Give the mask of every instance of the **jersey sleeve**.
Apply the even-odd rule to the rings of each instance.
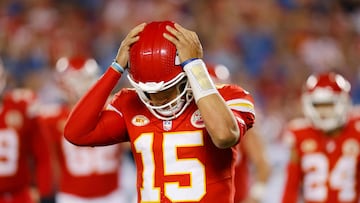
[[[241,135],[244,135],[247,130],[251,128],[254,125],[255,121],[255,115],[254,100],[251,94],[242,88],[236,85],[223,85],[218,87],[220,93],[233,113],[242,132]]]
[[[104,73],[104,74],[80,100],[72,110],[65,125],[64,135],[67,140],[76,145],[89,146],[100,146],[118,143],[127,140],[126,128],[124,120],[122,116],[113,110],[104,108],[110,94],[117,83],[121,76],[119,73],[110,68]]]

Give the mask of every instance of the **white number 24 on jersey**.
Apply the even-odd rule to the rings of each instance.
[[[328,193],[327,182],[330,188],[334,189],[339,191],[338,198],[339,202],[346,202],[354,200],[356,195],[355,186],[356,176],[355,178],[356,170],[356,157],[352,156],[342,156],[338,159],[336,164],[333,169],[329,172],[329,160],[324,154],[320,153],[313,154],[308,154],[303,157],[302,166],[303,171],[307,171],[304,177],[304,197],[306,200],[317,201],[323,201],[328,197]]]
[[[170,199],[172,202],[187,201],[199,201],[204,196],[206,191],[205,181],[205,167],[197,158],[183,158],[179,159],[177,155],[177,148],[182,147],[194,147],[203,145],[203,136],[202,131],[185,131],[187,132],[165,133],[162,145],[164,154],[163,155],[164,175],[179,175],[186,174],[190,175],[190,186],[180,186],[178,182],[168,182],[164,184],[164,190],[166,197]],[[153,151],[154,133],[143,133],[135,140],[134,145],[137,153],[141,154],[143,166],[143,181],[141,189],[141,200],[144,202],[160,202],[160,188],[155,187],[155,171],[156,167],[154,161],[154,153]]]

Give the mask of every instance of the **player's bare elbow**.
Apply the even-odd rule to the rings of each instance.
[[[65,131],[64,130],[64,135],[63,135],[66,141],[70,142],[70,143],[78,146],[80,144],[77,144],[76,140],[72,138],[74,137],[70,136],[72,135],[70,134]]]
[[[70,136],[66,133],[64,133],[64,136],[67,141],[76,146],[90,146],[89,144],[84,142],[85,141],[81,141],[81,139],[75,138],[72,136]]]
[[[74,132],[73,131],[71,127],[72,126],[66,125],[65,124],[64,131],[64,135],[63,135],[66,140],[72,144],[76,145],[77,146],[83,146],[79,140],[77,138],[78,133]]]
[[[238,143],[238,142],[240,138],[240,131],[238,127],[236,126],[234,126],[234,127],[222,129],[218,129],[217,131],[213,133],[212,140],[215,146],[221,149],[223,149],[231,147]]]

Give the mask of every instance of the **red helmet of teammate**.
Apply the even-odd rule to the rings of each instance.
[[[307,79],[304,92],[302,96],[303,108],[305,116],[309,118],[313,123],[315,127],[324,131],[330,131],[335,129],[345,124],[347,117],[348,110],[351,105],[351,101],[349,92],[351,87],[349,82],[341,75],[333,72],[328,72],[330,73],[325,73],[316,75],[312,75]]]
[[[77,57],[63,57],[58,60],[56,64],[56,77],[58,82],[60,86],[65,92],[68,99],[78,99],[89,89],[92,84],[96,82],[100,74],[100,68],[95,60],[91,58],[87,58],[79,56]]]
[[[153,22],[146,25],[144,29],[139,35],[140,39],[130,48],[130,55],[128,77],[130,83],[136,90],[141,100],[156,117],[163,120],[170,120],[179,116],[186,108],[193,98],[187,78],[180,64],[175,45],[163,37],[163,33],[166,32],[170,34],[165,27],[168,25],[174,27],[174,23],[170,21],[163,21],[159,22]],[[160,106],[153,105],[147,93],[157,93],[168,89],[175,86],[178,90],[178,96],[170,102]]]
[[[230,81],[230,72],[228,68],[224,65],[223,64],[219,64],[207,63],[206,66],[209,73],[209,74],[214,82],[215,83],[229,83]]]

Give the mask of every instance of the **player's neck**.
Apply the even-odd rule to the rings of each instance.
[[[336,137],[340,135],[342,130],[343,130],[343,126],[341,126],[339,127],[334,129],[323,133],[327,134],[326,135],[326,136],[331,137]]]

